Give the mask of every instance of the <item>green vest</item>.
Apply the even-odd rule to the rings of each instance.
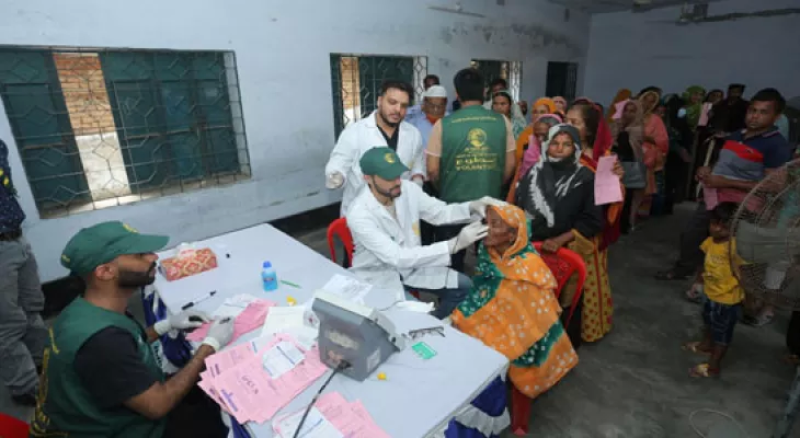
[[[45,349],[44,366],[36,412],[31,427],[31,436],[98,437],[159,437],[163,435],[166,419],[151,420],[124,406],[105,408],[98,406],[84,387],[74,368],[75,356],[83,344],[96,333],[108,327],[113,326],[129,331],[138,342],[139,352],[144,363],[159,380],[164,381],[163,374],[146,339],[146,333],[141,325],[127,316],[95,306],[78,296],[60,315],[50,330],[50,345]]]
[[[447,203],[474,201],[486,195],[500,199],[502,190],[507,142],[507,134],[505,121],[502,115],[486,109],[479,104],[461,109],[442,120],[442,152],[440,164],[440,198]]]

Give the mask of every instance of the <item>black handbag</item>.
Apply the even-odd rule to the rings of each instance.
[[[644,189],[647,183],[646,176],[647,169],[644,163],[639,161],[632,161],[628,162],[620,162],[624,170],[624,175],[622,179],[622,182],[625,187],[629,189]]]

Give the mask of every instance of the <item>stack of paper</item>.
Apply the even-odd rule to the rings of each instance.
[[[388,434],[378,427],[368,412],[360,401],[350,403],[339,393],[334,392],[321,396],[310,411],[298,436],[309,438],[332,438],[345,436],[349,438],[389,438]],[[273,423],[273,428],[276,434],[283,438],[292,438],[306,409],[294,413],[277,418]]]
[[[323,290],[341,296],[341,297],[358,303],[363,304],[365,295],[366,296],[373,287],[369,284],[361,281],[353,277],[336,274],[322,287]]]
[[[252,421],[262,423],[272,418],[278,411],[292,400],[328,370],[320,361],[317,346],[305,350],[293,337],[283,334],[268,338],[261,338],[223,351],[206,359],[207,370],[201,374],[199,386],[225,410],[241,423]]]
[[[275,307],[271,308],[264,323],[261,334],[262,337],[274,336],[280,333],[291,335],[303,348],[309,349],[317,341],[319,322],[314,313],[303,306],[294,306],[292,307]]]
[[[274,307],[277,303],[267,300],[258,299],[249,303],[244,310],[239,315],[235,317],[234,333],[233,340],[237,339],[241,336],[262,326],[267,316],[269,309]],[[210,327],[211,323],[206,323],[189,334],[186,338],[190,341],[199,342],[203,340],[207,334]]]

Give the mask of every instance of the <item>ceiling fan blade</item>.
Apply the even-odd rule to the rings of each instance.
[[[437,11],[469,16],[481,18],[485,18],[485,15],[477,13],[469,12],[447,7],[439,6],[429,6],[428,9]]]

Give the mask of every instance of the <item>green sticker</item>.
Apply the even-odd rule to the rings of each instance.
[[[428,360],[432,358],[437,354],[435,350],[433,350],[430,346],[423,342],[419,342],[412,346],[413,351],[421,358],[424,360]]]

